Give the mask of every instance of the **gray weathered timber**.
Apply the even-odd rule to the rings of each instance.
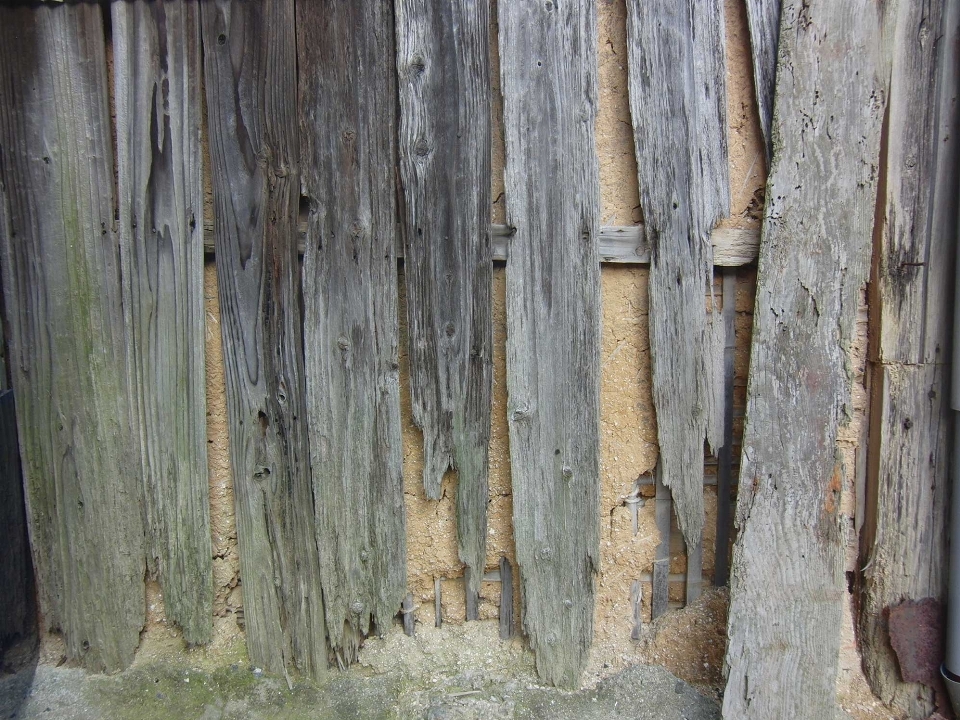
[[[340,664],[354,661],[362,636],[388,628],[406,593],[406,534],[402,479],[398,346],[397,205],[397,95],[393,2],[351,3],[327,0],[297,4],[300,114],[302,145],[303,191],[310,202],[303,268],[307,394],[317,525],[328,632]]]
[[[508,414],[514,506],[513,518],[523,604],[523,625],[535,653],[538,672],[545,681],[562,686],[576,686],[592,641],[596,573],[599,565],[599,397],[600,295],[597,237],[599,233],[598,164],[595,151],[595,120],[597,103],[595,3],[591,0],[499,4],[499,34],[506,148],[505,183],[508,224],[515,228],[506,269]]]
[[[702,466],[704,439],[715,452],[722,444],[722,327],[717,312],[706,313],[703,294],[711,287],[713,259],[709,233],[729,209],[726,115],[724,20],[722,0],[627,1],[629,86],[645,232],[651,249],[650,295],[650,342],[654,404],[657,413],[661,479],[671,489],[679,525],[688,545],[696,547],[700,542],[704,521],[702,477],[692,469]]]
[[[628,264],[650,264],[650,250],[643,225],[630,226],[601,226],[598,241],[598,251],[601,263]],[[737,267],[756,261],[759,247],[759,231],[751,228],[731,228],[717,227],[711,233],[714,256],[714,266]],[[491,259],[496,262],[506,261],[510,242],[514,229],[502,224],[492,224],[490,228],[491,244]],[[204,241],[205,252],[212,255],[214,251],[212,222]],[[302,223],[299,230],[298,250],[303,255],[303,237],[306,231],[306,224]],[[398,257],[403,257],[403,248],[398,245]]]
[[[873,320],[871,430],[866,478],[867,512],[862,539],[862,594],[859,623],[864,669],[876,695],[909,717],[928,717],[935,707],[934,692],[920,684],[904,682],[888,636],[887,609],[905,600],[945,599],[949,482],[948,449],[952,442],[952,418],[947,401],[950,351],[958,177],[958,93],[957,42],[960,37],[960,2],[938,0],[930,3],[899,3],[893,30],[893,61],[880,199],[872,304]]]
[[[501,640],[509,640],[514,634],[513,572],[512,565],[507,557],[501,556],[499,563],[499,567],[501,586],[501,592],[499,610],[499,635]]]
[[[735,323],[736,319],[735,299],[736,291],[736,271],[725,267],[722,273],[722,317],[724,329],[724,440],[722,448],[718,454],[716,530],[715,537],[714,574],[713,585],[719,587],[727,585],[729,577],[729,552],[732,518],[731,488],[733,477],[733,430],[736,339]]]
[[[203,186],[201,162],[201,69],[199,5],[179,0],[160,3],[136,0],[112,3],[116,101],[119,230],[132,402],[138,416],[147,537],[147,566],[161,580],[166,617],[180,625],[188,644],[206,643],[211,638],[213,585],[206,442],[203,282]]]
[[[253,663],[282,674],[291,662],[302,672],[314,676],[326,669],[327,653],[307,435],[296,234],[299,200],[299,153],[296,118],[296,49],[293,0],[265,3],[219,0],[202,4],[202,28],[216,224],[217,266],[239,548],[248,649]]]
[[[655,520],[659,535],[659,542],[655,552],[655,556],[652,570],[651,619],[655,620],[668,610],[669,596],[670,538],[671,530],[672,506],[671,490],[662,483],[659,463],[654,473],[655,491]]]
[[[459,558],[465,565],[467,620],[477,619],[478,596],[485,558],[492,375],[492,260],[489,234],[491,151],[488,0],[397,0],[395,7],[400,106],[399,151],[405,210],[404,255],[411,401],[414,421],[424,433],[424,487],[429,498],[440,499],[442,477],[449,468],[457,468],[457,531]]]
[[[784,4],[778,67],[791,69],[778,75],[773,131],[775,142],[762,234],[744,439],[736,518],[739,532],[733,556],[726,664],[728,677],[723,710],[725,718],[831,718],[834,714],[842,603],[845,597],[839,497],[842,477],[836,447],[838,426],[851,415],[849,349],[854,334],[858,297],[867,279],[879,160],[880,134],[886,94],[881,9],[874,1],[791,0]]]
[[[9,641],[26,635],[33,628],[35,611],[33,604],[33,576],[31,570],[21,468],[16,421],[14,394],[13,390],[2,390],[0,394],[0,544],[3,548],[0,558],[0,648],[6,647]],[[4,211],[0,209],[0,222]]]
[[[746,0],[747,13],[751,44],[754,84],[761,128],[765,144],[768,165],[771,159],[772,147],[771,133],[777,61],[777,52],[780,29],[780,17],[782,0]]]
[[[0,253],[7,320],[33,555],[45,628],[62,630],[69,655],[93,670],[117,670],[131,663],[144,619],[144,544],[136,421],[128,401],[118,241],[114,224],[113,167],[102,15],[99,5],[86,3],[71,6],[0,6],[0,188],[5,218],[0,229]]]
[[[931,364],[913,365],[880,365],[873,381],[879,385],[879,403],[874,405],[873,431],[871,485],[875,498],[876,526],[870,535],[865,564],[859,638],[863,648],[863,665],[869,680],[882,699],[910,717],[929,717],[936,707],[933,688],[903,682],[897,659],[891,648],[886,610],[904,600],[945,599],[947,577],[949,474],[952,422],[945,382],[950,366]]]

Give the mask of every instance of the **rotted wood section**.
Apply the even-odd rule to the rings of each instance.
[[[299,85],[303,188],[309,206],[303,266],[307,392],[317,527],[327,624],[331,644],[341,664],[354,661],[363,635],[385,630],[399,611],[406,592],[406,531],[402,479],[398,348],[399,336],[396,252],[397,222],[397,86],[393,3],[385,0],[357,3],[326,0],[297,3]]]
[[[63,631],[68,655],[92,670],[120,670],[132,661],[144,620],[144,533],[137,419],[129,404],[119,252],[114,220],[114,188],[103,20],[99,4],[86,3],[54,6],[0,5],[0,230],[0,248],[6,316],[31,535],[39,598],[45,627]]]
[[[414,421],[424,434],[424,487],[429,498],[440,499],[442,477],[449,468],[457,469],[457,535],[460,561],[466,565],[466,619],[477,619],[479,590],[484,568],[487,516],[492,374],[492,263],[489,225],[491,144],[489,54],[489,9],[487,0],[398,0],[395,4],[400,103],[399,152],[405,211],[404,274],[406,285],[411,397]]]
[[[869,368],[871,375],[870,434],[866,482],[866,520],[861,538],[861,595],[859,626],[864,668],[872,689],[882,700],[910,717],[928,717],[935,711],[936,697],[932,688],[903,681],[900,664],[892,649],[888,622],[891,608],[905,601],[946,600],[951,449],[953,434],[949,397],[956,231],[960,116],[957,105],[960,82],[957,65],[960,36],[960,4],[952,0],[937,0],[929,3],[900,3],[890,32],[893,37],[893,62],[878,207],[872,287]]]
[[[506,147],[505,188],[509,226],[516,228],[507,262],[507,379],[511,470],[513,479],[514,529],[523,597],[523,626],[534,649],[539,676],[554,685],[575,686],[586,661],[593,634],[595,576],[599,561],[599,386],[600,309],[598,164],[595,149],[595,119],[597,107],[596,12],[594,0],[572,0],[564,2],[498,3]]]
[[[201,130],[202,103],[199,5],[178,0],[159,3],[136,0],[112,3],[118,165],[119,233],[128,339],[131,395],[138,421],[147,536],[148,571],[161,580],[166,616],[179,625],[188,644],[204,643],[211,638],[213,585],[207,472],[203,290],[203,204]]]
[[[229,425],[248,650],[253,663],[282,675],[291,663],[307,675],[318,675],[328,663],[307,434],[301,308],[298,279],[297,226],[300,187],[296,105],[296,44],[293,0],[259,3],[219,0],[202,4],[202,29],[216,225],[217,263]]]
[[[882,6],[868,0],[838,4],[827,0],[790,1],[783,3],[778,66],[792,69],[778,76],[773,134],[781,140],[775,145],[762,232],[746,420],[736,516],[739,533],[733,556],[727,654],[728,681],[723,702],[723,718],[833,718],[835,710],[836,674],[844,597],[843,544],[839,505],[842,471],[836,449],[838,428],[851,414],[848,352],[853,338],[858,300],[868,276],[886,86]]]

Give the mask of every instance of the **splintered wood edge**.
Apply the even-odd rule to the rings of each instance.
[[[598,245],[599,256],[602,263],[622,264],[650,264],[650,249],[645,237],[642,225],[632,226],[601,226]],[[714,252],[714,265],[721,267],[734,267],[746,265],[756,260],[759,248],[760,234],[759,229],[715,228],[711,235]],[[506,262],[510,240],[515,230],[509,226],[495,224],[490,226],[493,261]],[[205,229],[204,246],[205,254],[214,255],[214,238],[212,226]],[[298,240],[299,252],[303,255],[303,239],[306,228],[305,222],[300,224]],[[403,257],[402,247],[398,247],[397,257]]]

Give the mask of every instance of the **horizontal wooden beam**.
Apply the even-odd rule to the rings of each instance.
[[[630,226],[601,226],[599,241],[599,255],[602,263],[626,264],[650,264],[650,248],[643,231],[643,225]],[[711,235],[714,252],[714,265],[721,267],[735,267],[748,264],[757,258],[760,238],[759,229],[715,228]],[[510,241],[515,229],[507,225],[493,224],[491,228],[491,238],[493,246],[493,261],[506,262]],[[212,227],[208,227],[205,234],[205,253],[214,254],[214,240]],[[306,223],[301,223],[299,229],[299,253],[303,255],[303,240],[306,230]],[[403,258],[402,248],[398,248],[397,256]]]

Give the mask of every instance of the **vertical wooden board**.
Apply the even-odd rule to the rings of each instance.
[[[655,520],[659,535],[659,542],[656,549],[652,572],[651,620],[655,620],[668,610],[669,596],[668,578],[670,563],[670,541],[672,510],[673,506],[671,492],[663,483],[659,463],[655,472]]]
[[[467,567],[467,620],[474,620],[485,555],[492,374],[491,251],[489,232],[491,139],[489,57],[489,9],[488,0],[398,0],[395,4],[400,106],[399,151],[405,210],[404,274],[406,282],[411,394],[414,420],[424,433],[424,486],[428,497],[439,499],[443,474],[451,467],[458,469],[457,524],[459,558]]]
[[[406,592],[406,532],[403,494],[399,394],[397,265],[397,95],[393,2],[350,3],[327,0],[298,4],[300,121],[302,142],[303,190],[309,202],[303,273],[308,408],[318,536],[329,636],[341,664],[354,661],[362,637],[373,630],[383,633],[397,613]]]
[[[960,2],[939,0],[926,4],[900,3],[896,16],[886,139],[879,208],[882,224],[876,233],[875,281],[872,302],[874,326],[872,413],[866,480],[866,521],[861,539],[862,599],[859,608],[860,639],[866,674],[875,693],[886,703],[913,717],[932,714],[936,700],[931,689],[903,681],[899,664],[891,651],[887,622],[888,607],[904,600],[945,599],[946,534],[950,475],[947,448],[952,442],[948,402],[951,329],[958,178],[958,40],[960,36]]]
[[[135,0],[112,3],[118,164],[119,228],[132,400],[138,417],[150,572],[160,577],[167,617],[180,625],[189,644],[208,642],[212,633],[212,555],[207,474],[203,288],[203,187],[201,159],[201,73],[199,5],[181,0],[159,3]]]
[[[95,4],[52,6],[1,6],[0,15],[0,175],[6,219],[0,231],[0,254],[18,417],[33,553],[42,613],[46,627],[64,632],[68,655],[93,670],[117,670],[131,663],[144,619],[144,546],[136,420],[128,403],[119,253],[114,222],[114,189],[103,25],[100,7]]]
[[[883,362],[924,363],[948,362],[952,335],[954,262],[957,221],[958,142],[956,136],[960,132],[957,78],[957,28],[944,26],[945,0],[922,3],[899,3],[893,35],[894,56],[891,78],[885,178],[884,216],[879,249],[879,360]]]
[[[690,470],[702,466],[704,439],[716,450],[723,442],[722,326],[717,312],[706,313],[704,295],[712,285],[713,258],[709,231],[729,210],[726,116],[724,20],[721,0],[686,0],[682,2],[629,0],[627,4],[630,95],[645,232],[651,246],[650,299],[650,340],[654,405],[657,413],[662,483],[671,489],[681,530],[689,546],[699,545],[704,522],[702,474]]]
[[[750,35],[755,93],[758,107],[761,130],[764,137],[768,164],[771,160],[772,146],[771,127],[772,123],[777,60],[777,53],[780,29],[781,0],[746,0],[748,22]]]
[[[728,678],[723,707],[724,718],[833,718],[843,598],[843,543],[839,504],[841,473],[836,447],[838,426],[850,416],[850,378],[847,354],[853,337],[859,295],[867,277],[885,95],[881,7],[869,0],[838,4],[825,0],[792,0],[783,5],[779,66],[792,69],[778,77],[774,134],[781,139],[774,150],[762,236],[737,517],[740,533],[734,549],[726,663]]]
[[[523,600],[523,625],[536,655],[537,672],[549,683],[575,687],[592,642],[596,573],[599,563],[599,391],[600,295],[597,241],[599,230],[598,166],[595,148],[596,84],[596,13],[594,0],[550,2],[499,4],[500,49],[506,147],[505,185],[508,224],[516,228],[507,262],[507,388],[516,549]]]
[[[299,154],[296,117],[296,48],[293,0],[265,3],[220,0],[202,3],[202,29],[214,196],[218,279],[241,573],[248,647],[253,663],[282,674],[292,661],[301,672],[315,676],[327,667],[327,653],[307,435],[301,309],[298,283],[297,224],[299,201]]]
[[[949,399],[944,391],[948,365],[881,366],[875,380],[880,380],[880,417],[874,419],[878,426],[879,439],[870,449],[875,453],[877,506],[876,531],[865,558],[864,589],[860,620],[860,637],[865,672],[881,699],[911,717],[928,717],[936,709],[933,689],[902,681],[898,662],[891,648],[887,620],[887,608],[908,599],[946,598],[950,451],[953,434]]]
[[[0,394],[0,543],[4,549],[0,556],[0,649],[6,647],[9,641],[25,635],[33,625],[33,577],[30,563],[22,477],[16,422],[14,395],[13,390],[2,390]],[[0,209],[0,221],[4,213]]]

